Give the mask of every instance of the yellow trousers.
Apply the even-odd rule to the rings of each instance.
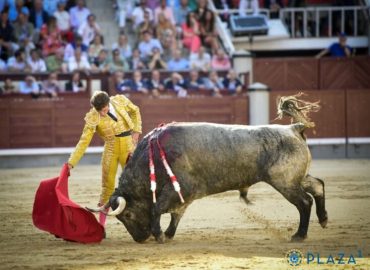
[[[134,149],[132,138],[131,136],[126,136],[124,137],[116,137],[112,140],[106,141],[104,147],[104,151],[102,157],[102,189],[100,199],[100,204],[104,204],[107,203],[114,190],[115,186],[115,181],[118,165],[119,163],[123,169],[126,163],[128,156]]]

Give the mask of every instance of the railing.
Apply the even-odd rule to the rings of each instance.
[[[340,7],[315,7],[293,8],[286,8],[280,9],[280,18],[282,21],[287,23],[287,27],[290,28],[291,37],[296,37],[296,30],[303,30],[300,37],[318,37],[327,36],[331,37],[336,35],[338,33],[333,33],[333,19],[340,17],[340,26],[336,30],[340,32],[346,32],[346,28],[352,28],[350,33],[346,33],[352,36],[367,35],[367,28],[369,24],[369,18],[370,6],[342,6]],[[327,27],[327,31],[325,30],[320,32],[323,27]],[[312,28],[310,32],[308,28]],[[361,26],[364,29],[360,29]]]

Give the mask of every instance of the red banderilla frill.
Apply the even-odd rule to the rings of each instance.
[[[176,192],[177,192],[182,203],[184,203],[184,201],[183,197],[181,193],[181,188],[177,180],[177,178],[172,171],[167,161],[165,153],[159,142],[158,136],[156,139],[157,141],[157,145],[160,152],[160,154],[161,160],[164,166],[166,171],[172,182],[174,188]],[[153,194],[153,203],[156,203],[156,194],[155,196],[156,188],[156,183],[155,168],[153,158],[153,151],[152,140],[155,138],[149,138],[149,166],[150,174],[151,190]]]

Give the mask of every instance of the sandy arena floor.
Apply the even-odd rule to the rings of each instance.
[[[114,218],[108,219],[107,238],[100,244],[88,245],[66,242],[38,229],[33,226],[31,217],[34,195],[40,180],[58,175],[60,168],[41,168],[4,170],[0,171],[0,198],[2,203],[0,213],[0,269],[253,269],[370,269],[370,160],[340,160],[336,161],[313,161],[311,174],[324,179],[326,186],[326,199],[329,216],[328,229],[320,228],[313,206],[308,237],[304,243],[289,243],[290,236],[296,231],[299,216],[297,210],[278,193],[268,185],[261,183],[251,187],[249,197],[254,203],[248,206],[239,200],[237,192],[230,192],[202,199],[193,203],[188,209],[180,223],[175,239],[162,245],[150,240],[143,244],[135,243],[120,222]],[[70,180],[70,195],[73,200],[82,205],[94,206],[98,199],[100,166],[78,166],[72,173]],[[305,257],[308,252],[314,254],[315,260],[308,265],[305,258],[299,267],[289,266],[284,255],[291,249],[299,249]],[[348,263],[348,257],[352,254],[357,264],[317,265],[317,254],[320,254],[320,262],[326,263],[326,258],[331,254],[337,264],[341,252],[345,253],[344,263]],[[168,216],[163,216],[163,227],[168,224]]]

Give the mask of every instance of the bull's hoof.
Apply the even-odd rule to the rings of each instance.
[[[320,224],[322,228],[326,228],[328,222],[328,218],[325,219],[321,221],[319,221]]]
[[[161,244],[165,243],[165,237],[162,231],[161,234],[159,236],[155,236],[155,238],[157,242],[157,243]]]
[[[294,234],[291,238],[291,242],[303,242],[307,237],[307,235],[303,236],[296,233],[297,234]]]
[[[166,233],[165,234],[166,241],[171,240],[174,238],[174,235],[170,235]]]

